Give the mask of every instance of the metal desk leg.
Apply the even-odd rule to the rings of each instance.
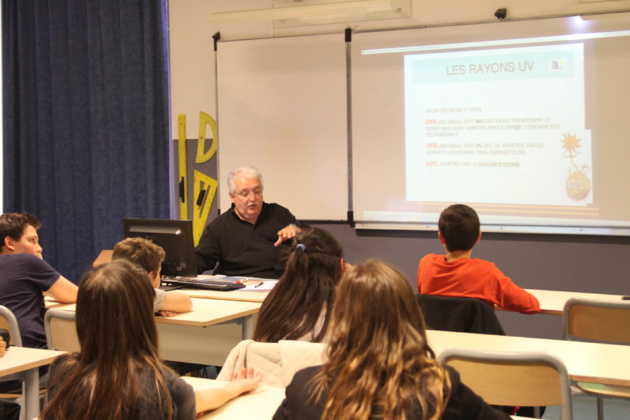
[[[34,368],[26,371],[25,373],[24,390],[25,388],[24,397],[24,407],[25,419],[33,419],[38,417],[40,412],[39,393],[39,368]]]
[[[242,318],[242,339],[244,340],[251,339],[253,336],[254,324],[252,315],[249,315]]]

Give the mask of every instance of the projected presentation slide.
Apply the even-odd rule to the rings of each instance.
[[[405,56],[405,129],[407,199],[412,201],[465,202],[512,204],[582,206],[592,203],[592,174],[591,133],[585,127],[584,84],[584,55],[582,43],[576,44],[409,55]],[[439,181],[445,179],[458,180],[458,189],[444,188]]]
[[[354,219],[365,228],[434,229],[441,210],[453,203],[467,203],[477,210],[485,229],[539,233],[581,233],[630,235],[630,195],[625,193],[630,175],[630,144],[627,140],[630,124],[626,107],[630,96],[630,14],[621,13],[586,20],[576,17],[516,22],[415,29],[357,34],[352,41],[352,186]]]

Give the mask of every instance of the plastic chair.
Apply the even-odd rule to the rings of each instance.
[[[11,310],[4,306],[0,305],[0,328],[7,329],[10,333],[11,338],[8,344],[11,346],[22,347],[22,342],[18,322]],[[11,394],[1,393],[0,398],[1,400],[17,404],[23,406],[22,401],[22,394]],[[23,382],[25,379],[25,374],[22,372],[1,377],[0,382],[17,381]],[[20,419],[23,419],[24,415],[24,409],[20,409]]]
[[[568,340],[579,339],[583,340],[617,344],[630,344],[630,301],[605,301],[583,298],[571,298],[565,304],[563,312],[563,339]],[[604,420],[604,397],[630,399],[630,387],[620,386],[611,386],[577,381],[576,385],[583,394],[597,397],[597,406],[598,420]]]
[[[21,336],[19,330],[19,326],[17,320],[12,312],[7,307],[0,305],[0,328],[9,330],[11,337],[10,345],[15,346],[22,347],[22,343]]]
[[[488,404],[502,406],[538,406],[561,405],[561,420],[572,420],[572,402],[570,380],[567,370],[563,362],[556,356],[547,352],[505,352],[483,351],[452,347],[445,350],[439,355],[438,360],[444,364],[455,368],[460,374],[462,382],[485,400]]]
[[[71,352],[80,352],[80,345],[76,329],[75,312],[52,308],[47,311],[44,318],[44,322],[48,349],[53,350],[57,350]]]

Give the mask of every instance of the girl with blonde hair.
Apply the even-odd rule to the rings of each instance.
[[[342,420],[346,419],[447,420],[481,419],[485,420],[510,419],[508,415],[493,409],[461,382],[456,371],[439,363],[427,342],[424,321],[413,290],[405,276],[393,267],[377,260],[370,260],[363,264],[355,267],[346,273],[339,284],[327,338],[326,361],[324,365],[303,369],[296,374],[286,391],[286,398],[276,412],[273,419],[311,419]]]

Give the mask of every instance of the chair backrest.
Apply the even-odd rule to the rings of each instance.
[[[571,298],[565,304],[563,312],[563,336],[566,341],[575,338],[621,344],[630,344],[630,301],[605,301],[582,298]]]
[[[478,333],[500,335],[506,335],[496,315],[494,308],[485,302],[475,298],[457,297],[453,297],[419,294],[417,298],[429,329],[446,331]]]
[[[80,345],[76,329],[75,312],[52,308],[47,311],[44,320],[48,349],[72,352],[80,352]]]
[[[19,326],[16,318],[10,309],[4,306],[0,305],[0,327],[9,331],[10,335],[10,339],[9,344],[13,346],[22,347],[22,341]],[[25,371],[12,374],[1,377],[0,382],[23,381],[26,376]],[[20,416],[22,417],[24,410],[21,410]]]
[[[438,357],[439,361],[454,368],[460,373],[461,381],[491,405],[508,406],[538,406],[561,405],[561,420],[572,420],[572,413],[570,379],[564,363],[555,355],[545,352],[505,352],[483,351],[452,347],[443,351]]]
[[[9,344],[20,347],[22,346],[22,341],[18,324],[17,320],[12,312],[7,307],[0,305],[0,328],[7,329],[10,333],[11,339]]]
[[[243,368],[254,368],[264,376],[262,381],[265,385],[279,387],[287,387],[297,371],[307,367],[323,364],[324,344],[302,341],[282,340],[277,343],[263,343],[245,339],[232,349],[225,362],[217,379],[221,380],[230,381],[233,373]]]

